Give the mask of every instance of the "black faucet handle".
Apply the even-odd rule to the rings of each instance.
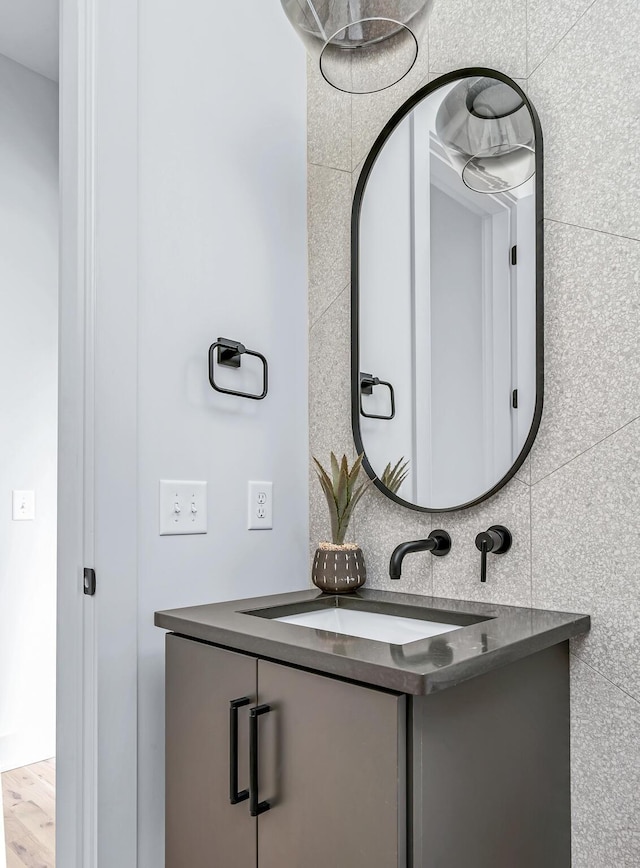
[[[446,531],[441,529],[436,529],[429,534],[428,539],[434,541],[435,545],[431,550],[431,554],[437,557],[441,557],[446,555],[450,552],[452,543],[450,534]]]
[[[493,525],[486,531],[480,533],[476,536],[475,543],[477,548],[481,553],[481,582],[486,582],[487,566],[487,554],[490,552],[494,554],[502,554],[506,552],[511,548],[512,542],[512,534],[505,526],[499,525]]]

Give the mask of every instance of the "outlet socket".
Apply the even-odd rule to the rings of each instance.
[[[273,528],[273,486],[272,482],[257,481],[249,481],[248,486],[248,530],[268,530]]]

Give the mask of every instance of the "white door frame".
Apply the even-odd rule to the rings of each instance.
[[[65,868],[136,868],[137,826],[137,237],[137,8],[136,0],[61,0],[60,155],[61,247],[60,252],[59,379],[57,754],[57,863]],[[98,586],[94,598],[82,594],[84,566],[96,568]]]

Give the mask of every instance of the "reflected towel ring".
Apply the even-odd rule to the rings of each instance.
[[[360,412],[363,417],[372,419],[387,420],[393,419],[395,415],[395,394],[393,386],[390,382],[381,380],[368,373],[360,373]],[[390,415],[384,415],[370,414],[365,412],[362,405],[362,395],[372,395],[374,387],[380,385],[389,388],[391,404],[391,411]]]

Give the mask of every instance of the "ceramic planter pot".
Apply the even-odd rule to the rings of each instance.
[[[366,580],[366,569],[362,550],[355,544],[336,545],[329,543],[321,543],[315,552],[312,569],[312,582],[325,593],[336,594],[353,592],[362,586]]]

